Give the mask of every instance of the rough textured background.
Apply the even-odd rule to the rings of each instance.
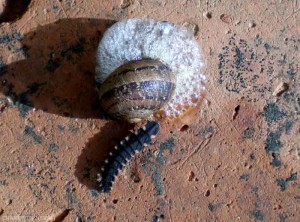
[[[300,40],[299,31],[300,2],[296,0],[241,0],[233,1],[211,0],[163,0],[135,1],[107,0],[63,0],[43,1],[33,0],[25,14],[13,22],[0,24],[0,187],[0,220],[7,220],[12,216],[33,217],[53,216],[52,221],[215,221],[300,221],[300,101],[299,54]],[[177,121],[162,123],[162,129],[153,146],[147,148],[118,179],[111,194],[99,194],[95,189],[96,174],[109,149],[125,136],[132,126],[101,118],[94,86],[95,51],[104,31],[115,21],[138,16],[146,16],[186,25],[192,28],[195,23],[199,28],[196,37],[205,54],[207,61],[207,94],[200,106]],[[286,92],[281,92],[280,85],[285,90],[283,83],[289,84]]]

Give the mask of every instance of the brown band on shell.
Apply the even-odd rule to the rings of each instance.
[[[101,103],[105,103],[102,105],[108,110],[117,103],[122,102],[141,101],[148,100],[152,100],[159,103],[158,105],[162,105],[164,103],[169,100],[171,95],[168,92],[175,88],[175,84],[171,82],[157,81],[143,81],[145,82],[135,83],[133,82],[126,85],[120,86],[110,90],[104,94],[101,98]]]
[[[113,88],[127,84],[131,82],[141,82],[149,80],[160,80],[164,81],[175,82],[173,74],[171,74],[171,70],[164,64],[157,60],[142,60],[138,61],[132,61],[120,67],[113,72],[109,76],[101,85],[99,95],[101,98],[103,94]]]

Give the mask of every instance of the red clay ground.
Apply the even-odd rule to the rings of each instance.
[[[19,215],[22,220],[26,216],[36,217],[36,221],[42,217],[53,216],[51,221],[101,221],[220,221],[300,221],[300,81],[299,74],[300,42],[299,29],[300,1],[257,1],[185,0],[168,1],[74,0],[44,1],[32,0],[27,12],[17,20],[0,24],[0,177],[0,220],[8,221]],[[161,131],[155,142],[136,158],[118,179],[111,194],[99,194],[95,189],[96,174],[110,149],[124,137],[133,126],[103,119],[94,88],[95,51],[105,30],[116,21],[134,17],[150,17],[179,24],[194,23],[199,27],[196,37],[204,52],[207,63],[206,73],[209,78],[206,95],[199,107],[177,120],[163,122]]]

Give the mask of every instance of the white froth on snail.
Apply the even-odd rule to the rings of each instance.
[[[152,19],[144,18],[135,18],[118,22],[108,29],[101,40],[97,53],[96,81],[102,86],[109,79],[109,75],[116,71],[119,67],[119,72],[123,73],[126,68],[120,69],[130,62],[144,60],[142,61],[153,60],[158,61],[170,68],[171,74],[174,78],[175,84],[174,92],[170,94],[170,99],[163,104],[163,109],[167,116],[174,117],[184,113],[184,106],[195,106],[194,100],[199,98],[204,88],[204,84],[206,77],[203,73],[204,63],[202,52],[193,35],[184,28],[167,22],[160,22]]]

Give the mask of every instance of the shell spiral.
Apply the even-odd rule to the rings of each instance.
[[[115,75],[117,69],[121,68],[132,61],[139,61],[145,58],[149,58],[155,61],[159,61],[171,70],[169,72],[173,77],[171,82],[175,82],[175,88],[165,95],[171,97],[162,104],[166,115],[172,117],[180,115],[184,112],[184,106],[193,106],[197,105],[193,101],[199,97],[204,89],[205,76],[202,71],[204,67],[204,61],[201,50],[192,34],[188,32],[185,28],[166,22],[161,22],[146,18],[137,18],[120,21],[116,23],[106,31],[100,43],[97,53],[96,82],[100,83],[100,92],[103,85],[113,78],[109,75]]]
[[[137,61],[132,61],[123,65],[110,74],[108,78],[103,83],[99,90],[100,103],[105,112],[114,118],[132,122],[138,122],[149,117],[155,112],[161,109],[170,99],[173,94],[175,87],[175,81],[173,76],[169,67],[157,60],[147,59]]]

